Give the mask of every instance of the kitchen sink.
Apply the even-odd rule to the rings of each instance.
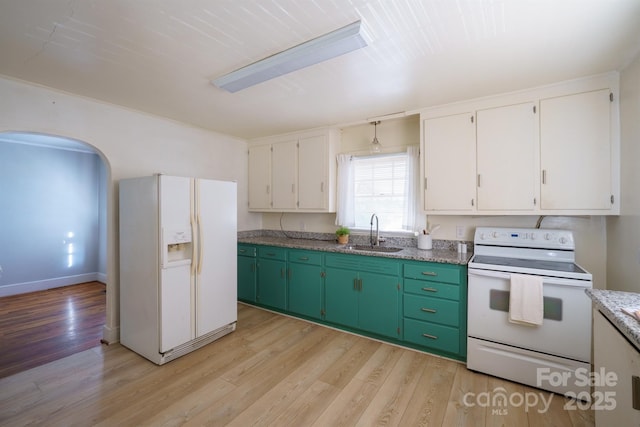
[[[357,251],[385,252],[388,253],[398,252],[402,250],[403,250],[403,248],[397,247],[377,246],[363,245],[355,245],[350,248]]]

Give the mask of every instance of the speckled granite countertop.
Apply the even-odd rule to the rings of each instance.
[[[242,232],[238,234],[238,243],[266,245],[289,248],[315,250],[327,252],[343,253],[391,258],[463,265],[467,265],[473,254],[469,251],[465,253],[458,253],[454,248],[457,242],[434,240],[434,248],[430,250],[421,250],[416,247],[415,239],[405,238],[399,238],[387,237],[385,242],[381,246],[403,247],[401,251],[392,253],[382,252],[372,252],[351,249],[354,244],[365,244],[367,236],[352,236],[348,245],[339,245],[331,234],[319,234],[296,232],[287,232],[288,238],[279,232]],[[467,244],[470,250],[472,245]]]
[[[635,345],[636,349],[640,350],[640,321],[636,320],[627,314],[621,311],[622,308],[631,308],[636,307],[640,308],[640,293],[592,289],[587,289],[586,292],[591,298],[596,308],[608,318],[627,339]]]

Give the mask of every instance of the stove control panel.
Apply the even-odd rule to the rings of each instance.
[[[513,228],[487,227],[477,227],[475,232],[474,243],[482,245],[522,247],[575,250],[575,245],[572,231],[567,230],[545,229]]]

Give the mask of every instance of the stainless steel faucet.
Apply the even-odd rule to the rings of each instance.
[[[379,224],[377,215],[374,212],[371,217],[370,224],[371,225],[370,230],[370,242],[371,246],[379,246],[380,241],[379,234]],[[375,237],[374,239],[373,230],[373,221],[375,217],[376,225]]]

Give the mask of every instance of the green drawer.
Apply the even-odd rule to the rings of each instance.
[[[395,260],[386,259],[381,257],[374,257],[355,255],[329,254],[325,256],[325,262],[327,267],[333,267],[352,270],[389,275],[398,276],[400,271],[400,263]]]
[[[288,257],[289,262],[301,263],[305,264],[316,265],[321,265],[323,256],[321,253],[317,252],[306,251],[300,250],[290,250]]]
[[[258,256],[261,258],[265,258],[279,260],[286,260],[286,255],[287,251],[285,248],[265,247],[258,247]]]
[[[240,256],[255,257],[257,253],[257,248],[254,246],[244,245],[240,244],[237,248],[237,255]]]
[[[405,293],[410,293],[418,295],[435,297],[458,301],[460,298],[460,287],[457,285],[435,282],[426,282],[421,280],[409,279],[404,279],[404,289]]]
[[[458,284],[461,283],[461,268],[458,266],[445,264],[431,263],[424,262],[426,263],[414,264],[404,263],[404,277],[413,279],[434,281]]]
[[[448,326],[439,325],[412,319],[404,318],[404,340],[419,345],[455,354],[459,354],[460,349],[459,329]]]
[[[432,322],[457,327],[459,324],[459,306],[458,302],[443,299],[404,294],[404,317],[409,317],[414,319]]]

